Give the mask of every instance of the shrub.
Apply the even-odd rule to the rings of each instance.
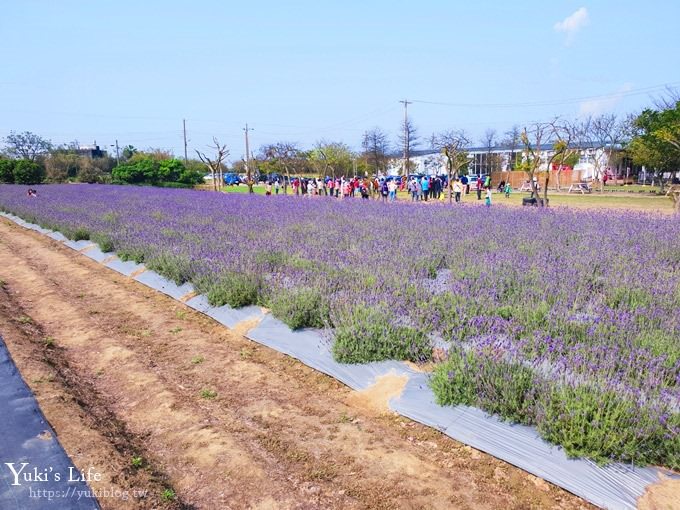
[[[97,244],[98,244],[102,252],[108,253],[109,252],[113,252],[115,248],[114,244],[112,240],[108,235],[100,233],[96,233],[91,235],[91,240]]]
[[[125,247],[121,248],[118,248],[117,255],[122,261],[126,261],[131,260],[138,264],[144,263],[145,257],[145,251],[143,248],[135,247]]]
[[[680,443],[677,436],[680,431],[680,412],[671,413],[660,408],[656,413],[647,405],[642,413],[640,403],[613,390],[602,390],[593,386],[569,384],[557,384],[552,386],[551,391],[543,392],[541,399],[542,416],[537,425],[539,433],[548,441],[561,445],[570,456],[586,456],[601,462],[613,460],[630,461],[637,463],[659,463],[675,469],[680,467]]]
[[[217,280],[213,281],[207,278],[200,279],[195,285],[198,292],[206,295],[209,303],[213,306],[222,306],[226,304],[233,308],[237,308],[258,303],[260,293],[261,283],[259,277],[248,274],[228,273],[220,276]]]
[[[536,388],[538,382],[533,370],[517,362],[495,359],[488,355],[471,349],[467,350],[460,348],[450,352],[448,360],[437,366],[431,380],[431,386],[440,405],[454,405],[461,404],[478,407],[490,413],[499,414],[510,421],[529,424],[534,422]]]
[[[13,168],[14,178],[14,182],[18,184],[36,184],[43,181],[45,172],[42,166],[29,160],[17,160]]]
[[[329,322],[329,305],[324,299],[319,291],[312,289],[295,289],[280,291],[272,300],[270,304],[272,313],[294,330],[306,327],[322,328]]]
[[[191,262],[187,257],[169,253],[162,253],[146,261],[146,267],[159,273],[179,285],[191,280],[194,273]]]
[[[0,183],[14,183],[14,174],[15,160],[0,158]]]
[[[364,306],[359,306],[336,323],[335,338],[332,349],[334,357],[337,361],[345,363],[359,363],[392,359],[416,361],[424,361],[430,359],[432,354],[432,346],[426,335],[421,331],[411,327],[392,325],[388,319],[389,315],[386,311]]]
[[[90,240],[90,233],[88,229],[82,226],[77,226],[72,228],[62,228],[61,230],[64,235],[71,240],[75,241],[86,240]]]
[[[448,360],[437,366],[430,381],[437,402],[441,405],[462,405],[473,406],[511,421],[536,426],[539,433],[546,440],[563,447],[569,456],[584,456],[600,462],[614,460],[641,463],[658,463],[676,469],[680,464],[680,414],[661,403],[642,403],[611,389],[601,389],[592,384],[572,383],[540,376],[527,366],[510,361],[495,359],[487,353],[461,349],[450,352]]]

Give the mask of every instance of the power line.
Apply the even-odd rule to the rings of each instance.
[[[607,94],[575,98],[546,100],[528,102],[506,103],[457,103],[422,100],[413,100],[414,103],[459,107],[480,108],[506,108],[552,106],[572,104],[590,100],[599,100],[639,95],[661,90],[680,85],[680,82],[672,82],[664,84]]]

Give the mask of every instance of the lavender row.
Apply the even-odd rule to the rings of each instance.
[[[0,207],[74,238],[90,238],[109,250],[142,262],[180,283],[189,280],[215,304],[264,304],[292,327],[332,327],[335,355],[341,361],[360,362],[391,358],[428,361],[440,347],[451,354],[435,375],[435,390],[442,403],[475,405],[517,421],[534,424],[548,438],[578,455],[659,463],[678,468],[680,393],[680,223],[671,218],[621,211],[532,210],[467,206],[389,204],[351,199],[241,196],[182,190],[88,185],[38,186],[38,197],[32,198],[19,186],[0,186]],[[605,408],[607,417],[593,412]]]

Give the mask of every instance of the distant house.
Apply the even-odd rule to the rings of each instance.
[[[92,145],[83,145],[78,147],[75,152],[80,156],[88,157],[92,159],[101,158],[105,157],[108,153],[104,150],[101,150],[99,145],[94,144]]]

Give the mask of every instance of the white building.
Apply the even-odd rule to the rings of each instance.
[[[515,147],[499,146],[490,150],[484,147],[475,147],[467,149],[469,159],[468,174],[473,175],[480,175],[489,173],[496,170],[507,171],[512,170],[512,162],[518,158],[524,157],[522,147]],[[573,169],[583,171],[582,178],[589,180],[595,179],[597,171],[604,172],[608,169],[614,175],[621,175],[626,176],[626,168],[630,169],[632,165],[630,161],[620,157],[620,148],[614,148],[611,163],[609,159],[609,151],[601,148],[586,147],[579,149],[580,157],[578,164]],[[410,173],[429,175],[447,175],[446,157],[437,150],[421,150],[412,152],[410,159],[413,169]],[[392,158],[388,171],[388,175],[402,175],[404,164],[403,157]],[[553,154],[552,144],[544,144],[541,149],[540,156],[543,163],[539,168],[545,172],[548,162]]]

